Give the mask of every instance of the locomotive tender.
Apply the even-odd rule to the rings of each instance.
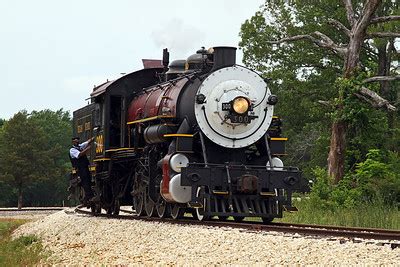
[[[273,115],[274,106],[277,102],[277,97],[271,94],[265,80],[252,70],[236,64],[236,47],[215,47],[208,50],[203,48],[186,60],[176,60],[169,64],[169,54],[165,48],[162,61],[145,61],[145,68],[125,75],[120,78],[95,87],[91,95],[91,103],[73,113],[74,134],[85,140],[96,134],[96,143],[90,154],[95,193],[97,198],[92,207],[92,212],[101,212],[102,208],[111,214],[118,214],[120,205],[131,204],[138,215],[180,218],[186,212],[191,212],[196,219],[205,220],[213,216],[225,219],[230,216],[239,221],[246,217],[261,217],[265,223],[282,216],[282,210],[296,210],[291,204],[292,192],[305,190],[307,186],[298,168],[284,166],[279,157],[285,155],[284,143],[288,139],[281,137],[281,120]]]

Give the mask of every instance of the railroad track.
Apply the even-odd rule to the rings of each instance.
[[[66,208],[64,207],[28,207],[26,208],[19,209],[17,208],[0,208],[0,212],[18,212],[31,211],[35,211],[39,212],[42,211],[48,212],[46,211],[58,211],[63,210]]]
[[[75,213],[87,214],[92,216],[112,218],[134,220],[151,221],[162,222],[185,225],[198,225],[218,227],[226,227],[242,229],[246,231],[291,233],[312,236],[318,236],[344,238],[357,242],[356,238],[362,239],[385,240],[377,244],[382,245],[388,244],[393,248],[400,247],[400,231],[396,230],[379,229],[371,228],[362,228],[318,225],[302,224],[278,223],[265,224],[258,222],[242,222],[209,220],[210,221],[200,221],[194,220],[188,217],[180,220],[175,220],[167,218],[161,219],[156,217],[152,218],[127,215],[122,215],[94,214],[88,211],[79,208],[75,208]],[[131,214],[135,213],[132,211],[121,209],[121,212]]]

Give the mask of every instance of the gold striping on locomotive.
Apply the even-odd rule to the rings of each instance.
[[[212,190],[213,194],[222,195],[227,195],[230,193],[227,191],[221,191],[213,190],[213,192]]]
[[[163,137],[193,137],[193,134],[164,134]]]
[[[131,150],[135,150],[135,148],[124,148],[126,147],[123,148],[109,149],[104,152],[113,152],[118,151]]]
[[[127,122],[128,125],[138,123],[145,122],[158,119],[167,118],[174,118],[174,116],[166,115],[158,115],[160,116],[155,116],[142,119],[129,122]]]
[[[276,193],[274,192],[260,192],[260,195],[265,196],[276,196]]]
[[[108,161],[111,159],[109,158],[100,158],[92,160],[95,162],[100,161]]]
[[[274,137],[270,139],[273,141],[286,141],[289,139],[287,138],[274,138]]]

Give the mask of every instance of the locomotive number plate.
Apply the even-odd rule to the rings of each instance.
[[[226,103],[222,103],[222,110],[225,111],[230,111],[232,109],[231,104],[230,102]]]
[[[252,119],[258,118],[258,116],[244,115],[239,115],[233,114],[229,116],[231,123],[246,123],[246,124],[250,123]]]
[[[250,123],[251,120],[249,116],[245,115],[231,115],[230,118],[231,122],[234,123]]]

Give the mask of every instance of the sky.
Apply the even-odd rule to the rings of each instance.
[[[258,11],[264,0],[208,0],[200,1],[188,0],[184,1],[172,0],[118,0],[114,1],[98,0],[72,0],[66,1],[44,0],[0,0],[0,118],[8,119],[23,108],[28,111],[48,109],[55,110],[61,109],[71,112],[85,105],[94,86],[121,76],[121,73],[128,73],[142,68],[142,59],[162,59],[162,48],[168,48],[170,52],[170,60],[186,58],[202,47],[220,46],[224,45],[237,47],[240,40],[239,35],[241,25]],[[238,49],[237,56],[237,63],[241,63],[242,53]]]

